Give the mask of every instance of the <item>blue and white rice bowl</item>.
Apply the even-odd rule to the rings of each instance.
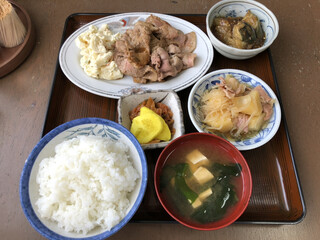
[[[119,124],[109,120],[97,118],[81,118],[65,123],[57,127],[45,135],[33,149],[25,163],[20,180],[20,199],[23,211],[30,224],[41,234],[48,239],[74,240],[79,239],[93,240],[104,239],[112,235],[118,231],[128,223],[135,213],[140,205],[146,189],[147,183],[147,164],[144,152],[136,138],[125,128]],[[99,228],[95,228],[85,235],[81,233],[68,232],[61,228],[59,228],[57,223],[40,217],[39,211],[35,203],[39,197],[39,185],[36,181],[36,176],[38,172],[40,162],[45,158],[54,156],[55,152],[55,146],[67,140],[83,135],[88,136],[93,135],[122,142],[128,146],[128,153],[134,167],[140,176],[136,183],[135,188],[128,197],[130,203],[125,216],[122,220],[109,231]]]
[[[213,133],[207,129],[204,123],[202,122],[203,118],[202,114],[199,108],[199,104],[204,93],[220,82],[219,77],[223,77],[224,78],[229,74],[233,75],[237,80],[250,86],[253,88],[257,86],[261,85],[262,87],[272,99],[276,99],[273,106],[273,113],[267,125],[262,129],[258,133],[252,137],[244,140],[234,140],[226,139],[229,141],[239,150],[248,150],[257,148],[263,145],[273,138],[279,128],[281,120],[281,110],[279,102],[276,95],[270,87],[262,80],[256,76],[247,72],[241,70],[231,69],[222,69],[209,73],[200,79],[193,87],[190,92],[188,100],[188,110],[189,116],[195,128],[200,132]]]
[[[267,49],[274,41],[277,37],[279,32],[279,25],[276,17],[267,7],[260,3],[252,0],[224,0],[217,3],[208,11],[206,19],[206,29],[210,40],[214,47],[219,53],[228,58],[235,59],[247,59],[253,57],[258,54]],[[215,37],[210,28],[215,17],[242,17],[246,14],[248,10],[249,10],[258,17],[261,23],[262,27],[266,35],[266,39],[263,46],[255,49],[239,49],[228,45],[222,42]]]

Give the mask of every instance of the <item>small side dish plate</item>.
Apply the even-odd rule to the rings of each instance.
[[[108,16],[89,23],[76,30],[64,43],[60,51],[59,58],[59,62],[62,70],[68,79],[80,88],[97,95],[113,98],[118,98],[123,95],[130,93],[136,89],[147,90],[172,90],[179,91],[186,88],[194,83],[204,75],[210,67],[212,62],[214,53],[212,45],[206,34],[196,26],[189,22],[180,18],[163,14],[140,12],[142,13],[127,13]],[[194,67],[184,70],[176,76],[163,82],[150,83],[144,84],[134,83],[131,76],[125,76],[123,79],[110,81],[97,79],[87,76],[80,65],[80,50],[76,45],[75,41],[77,37],[88,29],[89,25],[101,26],[103,24],[107,24],[112,32],[124,32],[128,29],[134,26],[137,21],[143,21],[151,14],[157,16],[171,24],[174,27],[185,33],[188,33],[194,31],[197,36],[197,46],[194,52],[197,56]]]
[[[175,130],[175,133],[170,141],[164,142],[145,144],[141,144],[142,148],[145,149],[162,148],[166,146],[173,140],[183,135],[185,131],[183,119],[183,114],[179,97],[174,91],[158,90],[160,91],[149,91],[123,96],[118,100],[117,111],[118,109],[118,123],[122,125],[126,128],[130,130],[131,125],[131,121],[129,117],[129,112],[131,111],[136,107],[142,102],[150,97],[156,102],[161,102],[169,107],[173,114],[173,118],[174,122],[173,126]]]

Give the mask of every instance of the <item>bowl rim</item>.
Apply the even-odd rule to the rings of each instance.
[[[185,226],[193,229],[206,231],[217,230],[228,226],[235,222],[243,213],[246,209],[249,203],[252,193],[252,187],[253,185],[252,180],[252,176],[251,171],[248,164],[246,160],[239,150],[232,144],[228,141],[223,138],[216,135],[211,134],[202,132],[193,132],[181,136],[173,141],[165,147],[159,156],[156,163],[154,173],[154,185],[157,197],[162,206],[169,215],[178,222]],[[245,169],[247,173],[246,177],[247,181],[248,187],[243,193],[245,198],[240,199],[239,204],[241,203],[241,199],[245,204],[241,204],[241,208],[232,220],[217,227],[205,227],[205,228],[194,226],[190,224],[183,221],[177,217],[167,208],[162,200],[161,195],[159,191],[159,184],[157,176],[160,174],[160,170],[163,168],[164,164],[165,160],[163,160],[163,165],[160,167],[160,159],[163,159],[163,157],[166,152],[174,143],[180,141],[185,138],[191,138],[197,136],[201,136],[210,138],[214,138],[226,144],[238,155],[241,160],[243,165],[241,165],[242,169]]]
[[[199,132],[203,132],[203,130],[198,124],[192,113],[192,99],[199,85],[201,85],[204,81],[213,76],[218,74],[225,73],[239,73],[250,77],[260,83],[268,92],[272,94],[272,98],[276,99],[275,106],[275,111],[277,115],[277,117],[274,126],[270,132],[267,136],[263,138],[263,140],[253,144],[241,146],[235,146],[237,149],[241,151],[254,149],[259,147],[265,144],[271,140],[277,132],[280,126],[282,117],[280,104],[278,98],[274,92],[269,86],[268,84],[258,77],[257,76],[245,71],[236,69],[221,69],[219,70],[213,71],[207,74],[200,79],[199,80],[192,88],[189,94],[188,99],[188,114],[193,125]],[[234,145],[233,142],[235,141],[229,141],[230,143]]]
[[[277,19],[273,12],[266,7],[266,6],[259,2],[252,0],[222,0],[213,5],[209,10],[206,16],[206,28],[209,38],[214,41],[218,48],[224,48],[224,51],[232,51],[233,56],[234,55],[238,53],[241,54],[252,54],[263,51],[269,47],[270,47],[277,37],[279,33],[279,24]],[[211,14],[216,8],[226,4],[228,3],[232,3],[233,2],[237,2],[255,5],[270,16],[274,24],[276,29],[275,33],[268,43],[258,48],[252,49],[242,49],[233,47],[226,44],[222,42],[218,39],[215,36],[212,32],[209,25],[209,19],[211,15]]]
[[[104,239],[116,233],[117,232],[128,223],[138,209],[141,203],[145,193],[147,185],[148,171],[146,157],[144,152],[136,138],[123,126],[113,121],[106,119],[91,117],[93,118],[82,118],[69,121],[60,125],[53,129],[40,139],[31,152],[26,160],[21,174],[20,181],[19,191],[21,207],[27,219],[33,228],[46,238],[50,239],[73,240],[77,239],[86,240],[97,240]],[[142,168],[141,185],[139,192],[135,201],[129,212],[127,214],[122,220],[109,231],[105,231],[93,236],[83,237],[77,238],[64,236],[57,233],[48,228],[35,213],[35,211],[32,207],[29,192],[29,182],[32,169],[37,158],[44,146],[61,133],[70,128],[85,124],[97,124],[106,125],[122,132],[134,145],[140,157],[141,167]]]

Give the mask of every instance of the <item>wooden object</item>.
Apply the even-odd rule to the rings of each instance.
[[[6,48],[0,47],[0,78],[4,76],[12,71],[18,67],[27,57],[31,52],[34,46],[35,42],[35,30],[30,18],[28,14],[24,8],[20,6],[15,3],[11,2],[11,3],[20,19],[27,29],[27,33],[23,43],[15,47],[10,48]]]
[[[305,206],[288,134],[284,112],[282,112],[282,122],[278,131],[274,138],[263,146],[253,150],[242,152],[247,161],[252,173],[253,187],[252,196],[247,209],[237,222],[242,223],[256,223],[289,224],[301,222],[305,215]],[[57,64],[50,101],[44,126],[43,135],[55,127],[63,123],[77,118],[88,117],[98,117],[117,121],[117,100],[94,95],[79,88],[70,82],[62,72],[60,66]],[[215,52],[213,63],[208,72],[224,68],[233,68],[247,71],[264,80],[273,90],[277,95],[281,105],[281,100],[273,67],[270,53],[266,51],[251,59],[245,60],[231,60],[224,57]],[[148,176],[148,185],[144,199],[139,209],[131,221],[140,222],[164,222],[173,220],[165,211],[160,204],[155,193],[153,178],[154,168],[158,157],[162,149],[145,150],[147,158],[149,171]],[[76,14],[70,16],[66,22],[63,40],[81,26],[98,18],[106,16],[108,14]],[[191,87],[178,92],[182,105],[186,133],[196,131],[189,118],[187,108],[188,95]],[[205,31],[205,15],[175,15],[191,22]]]

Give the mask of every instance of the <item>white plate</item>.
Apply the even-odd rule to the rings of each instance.
[[[214,54],[212,45],[206,34],[200,29],[191,23],[179,18],[167,15],[154,13],[143,13],[127,13],[108,16],[89,23],[83,26],[77,30],[66,40],[61,48],[59,56],[59,61],[61,69],[69,80],[79,87],[89,92],[102,96],[113,98],[118,98],[123,95],[142,90],[172,90],[179,91],[184,89],[193,84],[205,74],[210,67],[213,59]],[[75,43],[75,39],[82,33],[88,29],[89,25],[94,25],[99,27],[103,24],[107,23],[110,29],[114,32],[125,32],[127,29],[132,27],[136,22],[140,20],[144,21],[151,14],[157,16],[171,24],[174,27],[184,32],[185,34],[194,31],[197,36],[197,46],[194,52],[197,56],[194,67],[184,70],[176,76],[164,82],[149,83],[145,84],[134,83],[131,76],[125,76],[123,79],[110,81],[97,79],[87,76],[80,65],[80,50]]]

